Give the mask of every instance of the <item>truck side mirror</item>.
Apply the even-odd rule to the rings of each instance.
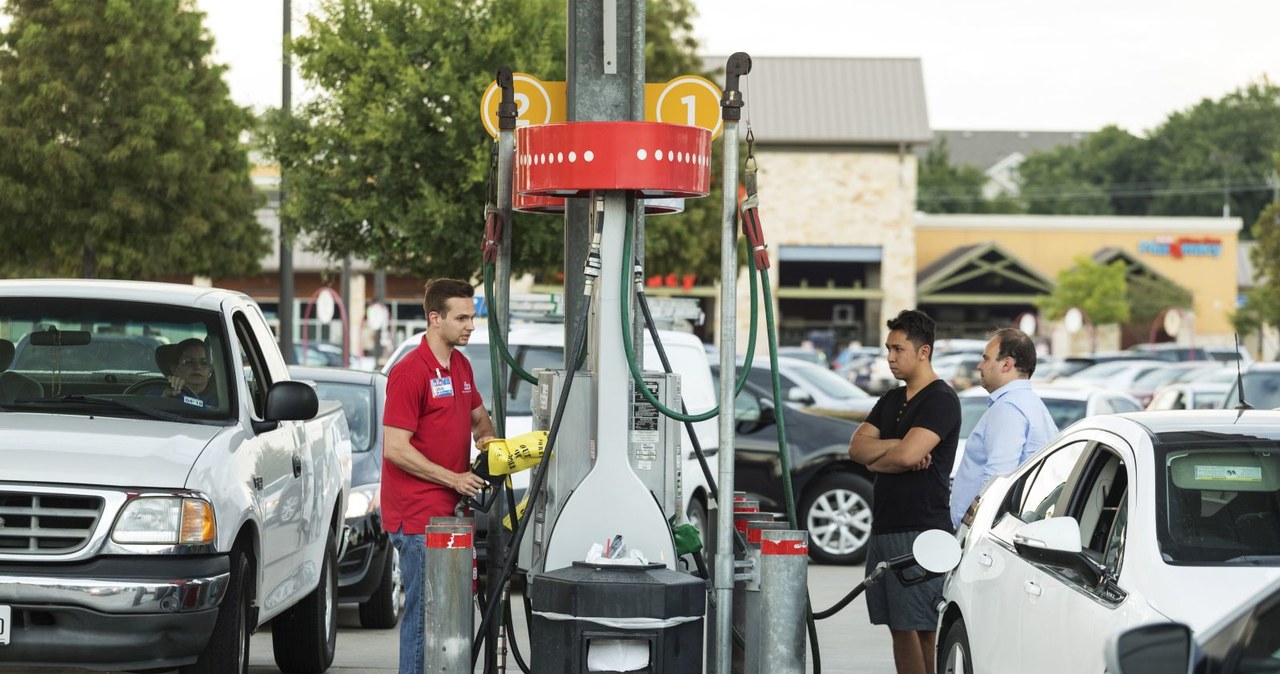
[[[301,381],[280,381],[272,385],[268,392],[265,416],[268,421],[312,420],[318,412],[318,397],[313,387]]]

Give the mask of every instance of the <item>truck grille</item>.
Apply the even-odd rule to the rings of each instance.
[[[44,494],[0,492],[0,554],[54,554],[75,552],[86,545],[94,531],[103,509],[104,501],[101,497],[84,495]]]

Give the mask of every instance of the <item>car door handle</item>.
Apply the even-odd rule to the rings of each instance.
[[[1038,597],[1042,595],[1042,589],[1039,585],[1032,581],[1024,581],[1024,591],[1031,596]]]
[[[985,567],[991,567],[993,564],[993,559],[990,554],[984,553],[979,553],[977,560],[978,564]]]
[[[294,478],[300,477],[302,472],[302,460],[300,454],[294,453],[292,457],[292,465]]]

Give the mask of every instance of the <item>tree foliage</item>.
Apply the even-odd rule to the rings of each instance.
[[[1266,80],[1237,89],[1218,100],[1206,99],[1186,110],[1174,112],[1144,140],[1116,127],[1106,127],[1080,144],[1032,154],[1019,168],[1023,185],[1020,195],[1030,213],[1211,216],[1221,213],[1225,191],[1228,195],[1232,213],[1251,223],[1271,199],[1271,154],[1280,148],[1280,88]]]
[[[1051,321],[1060,318],[1068,309],[1075,307],[1084,311],[1095,325],[1126,322],[1131,314],[1127,294],[1126,267],[1121,259],[1104,266],[1086,257],[1076,257],[1075,265],[1059,272],[1055,289],[1050,295],[1041,296],[1036,299],[1036,305]]]
[[[1251,253],[1256,285],[1246,292],[1246,303],[1233,317],[1234,326],[1243,332],[1252,332],[1263,324],[1280,325],[1280,201],[1276,201],[1266,208],[1253,225],[1252,231],[1256,244]],[[1280,169],[1280,158],[1276,165]]]
[[[479,0],[462,4],[451,0],[321,0],[306,34],[292,45],[304,76],[320,93],[289,116],[276,111],[269,114],[263,132],[268,152],[281,162],[286,180],[284,216],[289,228],[307,233],[316,249],[334,258],[361,256],[384,268],[426,276],[471,277],[480,267],[480,246],[493,143],[479,120],[480,98],[501,65],[551,81],[565,79],[565,4],[558,0]],[[695,63],[690,0],[649,4],[646,26],[649,80],[683,74]],[[562,268],[563,218],[518,213],[513,217],[512,270],[546,272]],[[691,249],[685,230],[648,219],[652,252]],[[673,235],[686,241],[667,250],[662,243]],[[699,217],[696,211],[673,217]]]
[[[246,149],[239,136],[253,125],[251,113],[233,104],[221,75],[225,68],[210,63],[212,40],[202,26],[203,17],[188,0],[8,0],[3,9],[13,20],[0,35],[0,201],[6,212],[0,220],[0,273],[14,275],[152,278],[176,274],[229,275],[253,273],[267,248],[266,233],[253,214],[262,197],[251,185]]]
[[[917,206],[921,211],[932,213],[1007,213],[1020,212],[1019,203],[1007,196],[988,199],[982,191],[988,179],[982,170],[974,166],[953,166],[950,161],[949,148],[945,137],[939,137],[938,141],[932,146],[919,167]]]

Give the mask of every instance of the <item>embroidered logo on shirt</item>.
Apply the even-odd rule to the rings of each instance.
[[[472,386],[470,382],[464,382],[463,391],[465,393],[471,393],[472,391]]]

